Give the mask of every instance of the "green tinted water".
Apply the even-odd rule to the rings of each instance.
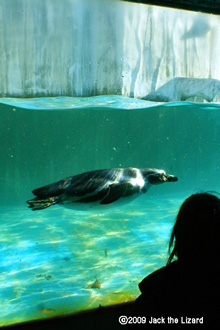
[[[76,98],[22,99],[2,99],[0,110],[0,133],[1,137],[0,154],[0,208],[1,216],[0,249],[1,260],[0,267],[0,321],[2,325],[63,314],[134,299],[139,293],[138,284],[146,275],[165,264],[167,257],[167,249],[170,232],[178,209],[185,197],[194,192],[219,189],[220,119],[218,105],[184,103],[158,104],[115,96],[100,96],[91,98]],[[106,212],[87,212],[72,211],[56,206],[34,213],[26,207],[26,200],[32,197],[31,191],[35,188],[81,172],[97,169],[128,166],[137,167],[155,167],[178,176],[180,181],[151,188],[147,194],[125,207]],[[100,284],[98,289],[90,287],[97,279]]]

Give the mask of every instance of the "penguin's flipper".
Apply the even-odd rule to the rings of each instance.
[[[127,197],[132,195],[137,192],[139,192],[140,188],[138,186],[136,187],[134,186],[130,183],[112,183],[114,184],[110,184],[109,187],[107,195],[104,197],[100,203],[101,204],[109,204],[114,202],[120,198],[123,197]]]

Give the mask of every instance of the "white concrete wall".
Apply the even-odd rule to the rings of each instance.
[[[0,0],[0,96],[17,96],[22,97],[67,95],[72,96],[84,96],[104,94],[120,94],[127,96],[142,97],[156,90],[174,77],[203,78],[209,78],[220,79],[219,51],[220,39],[220,18],[216,16],[123,2],[112,0]]]

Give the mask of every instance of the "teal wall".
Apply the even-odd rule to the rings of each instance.
[[[162,169],[179,177],[179,182],[174,184],[166,184],[152,189],[150,194],[174,194],[184,191],[194,192],[198,190],[215,189],[219,187],[220,172],[218,155],[220,154],[220,144],[219,115],[217,110],[205,110],[198,107],[162,107],[150,109],[130,110],[104,110],[88,109],[63,111],[34,111],[19,109],[13,111],[13,107],[1,106],[0,117],[0,204],[23,203],[32,196],[31,190],[35,188],[81,172],[97,169],[116,167],[153,167]]]

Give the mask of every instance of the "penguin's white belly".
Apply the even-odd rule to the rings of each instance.
[[[71,209],[82,211],[96,210],[105,211],[103,210],[108,210],[114,208],[120,207],[122,206],[130,203],[139,197],[144,193],[140,191],[140,192],[134,194],[130,196],[125,197],[121,197],[112,203],[104,204],[99,203],[102,201],[88,202],[83,202],[67,200],[64,201],[59,204],[60,205],[66,208]]]

